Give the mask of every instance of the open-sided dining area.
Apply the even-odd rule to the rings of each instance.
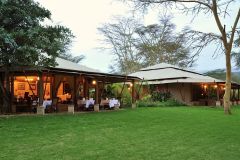
[[[23,76],[18,76],[14,77],[14,95],[14,99],[12,107],[12,111],[17,113],[22,112],[37,112],[38,107],[43,107],[44,111],[49,113],[56,112],[66,112],[69,110],[69,106],[74,106],[74,111],[92,111],[97,106],[101,109],[110,109],[119,108],[121,104],[121,94],[117,97],[103,97],[104,86],[111,83],[116,83],[128,81],[129,82],[134,83],[135,80],[124,77],[118,76],[118,77],[111,75],[97,75],[89,75],[86,73],[77,75],[65,74],[55,72],[51,73],[44,73],[38,76],[27,75],[25,79]]]
[[[42,68],[41,70],[37,70],[26,67],[21,67],[21,69],[12,71],[10,75],[11,85],[11,113],[21,113],[25,112],[32,113],[37,113],[38,111],[50,113],[55,112],[68,112],[69,110],[74,111],[90,111],[94,110],[119,108],[121,105],[121,93],[114,97],[107,97],[105,93],[105,86],[111,84],[118,83],[122,83],[123,88],[130,83],[133,84],[140,79],[135,77],[113,74],[103,73],[86,67],[84,68],[80,65],[61,59],[64,64],[59,63],[58,67],[54,67]],[[132,102],[135,102],[134,87],[131,87],[132,98]],[[67,64],[68,68],[63,66]]]

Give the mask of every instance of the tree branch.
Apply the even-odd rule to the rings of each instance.
[[[223,27],[219,18],[217,8],[217,4],[216,0],[212,0],[213,4],[212,6],[212,10],[215,20],[220,31],[222,35],[222,38],[225,48],[229,48],[227,46],[227,36],[225,31]]]
[[[238,22],[240,18],[240,9],[239,7],[238,14],[237,15],[233,26],[231,35],[229,44],[234,44],[233,43],[234,39],[234,36]],[[232,49],[232,45],[231,46]]]
[[[201,1],[195,0],[140,0],[138,1],[142,3],[146,3],[151,4],[149,3],[161,4],[171,2],[175,2],[190,3],[199,3],[197,4],[203,5],[209,8],[210,10],[211,8],[211,6],[207,3]],[[133,0],[135,2],[139,0]]]

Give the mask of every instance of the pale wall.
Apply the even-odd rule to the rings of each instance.
[[[191,88],[191,84],[184,83],[180,84],[182,83],[177,83],[173,84],[168,84],[168,89],[170,92],[172,96],[172,98],[176,99],[177,100],[186,104],[190,104],[190,103],[192,100],[191,92],[192,94]]]
[[[160,91],[165,92],[169,91],[171,94],[173,99],[175,99],[181,102],[186,104],[191,105],[192,97],[192,92],[191,88],[192,84],[184,83],[173,83],[169,84],[159,84],[156,88],[156,90]],[[143,91],[142,95],[144,96],[148,94],[147,92],[148,92],[147,86],[145,86],[144,88],[143,86]]]

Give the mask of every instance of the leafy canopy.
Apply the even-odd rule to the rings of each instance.
[[[145,26],[135,19],[130,17],[131,18],[121,17],[115,19],[116,23],[107,23],[102,25],[99,29],[100,33],[104,36],[104,42],[110,47],[105,49],[110,49],[115,58],[115,63],[111,66],[110,66],[113,71],[122,73],[127,74],[135,72],[141,68],[156,64],[165,62],[183,67],[189,66],[194,62],[194,58],[190,54],[190,48],[185,44],[187,36],[185,38],[184,34],[180,34],[175,32],[175,25],[171,21],[171,16],[160,17],[159,23]]]
[[[51,15],[50,11],[44,8],[37,3],[32,0],[0,0],[0,64],[7,66],[19,65],[42,66],[55,66],[55,58],[66,51],[70,43],[73,36],[70,30],[67,28],[59,25],[55,26],[44,25],[44,21],[47,19],[50,20]]]

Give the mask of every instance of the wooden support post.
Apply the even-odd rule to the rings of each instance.
[[[237,105],[239,105],[240,104],[239,97],[239,86],[236,87],[238,87],[237,90]]]
[[[126,82],[127,78],[126,77],[122,87],[120,94],[120,97],[122,97],[122,95]]]
[[[107,77],[105,75],[104,81],[103,79],[102,86],[100,95],[100,99],[104,98],[103,97],[103,91],[104,93],[106,79]]]
[[[209,101],[209,96],[210,92],[209,94],[210,89],[209,91],[209,86],[210,85],[206,84],[206,89],[205,87],[207,95],[207,100],[205,102],[205,106],[209,106],[209,103],[208,105]]]
[[[233,99],[235,99],[235,89],[232,89],[233,93]]]
[[[86,77],[84,77],[84,96],[85,98],[89,97],[88,86],[88,79],[87,81]]]
[[[239,93],[240,89],[238,85],[238,102],[240,98],[239,96],[240,96],[239,94],[240,94],[240,93]]]
[[[95,93],[96,100],[96,104],[99,104],[99,87],[98,80],[96,80]]]
[[[220,99],[219,94],[219,85],[217,83],[216,93],[217,91],[217,101],[221,100]]]
[[[132,80],[132,108],[135,108],[136,106],[136,102],[135,104],[136,100],[135,89],[135,82],[136,81]]]
[[[38,87],[38,91],[39,103],[40,107],[43,103],[43,77],[42,73],[39,73],[39,78]]]
[[[14,104],[13,105],[14,95],[14,78],[12,74],[11,77],[11,89],[10,93],[11,91],[10,102],[10,111],[11,113],[15,113],[16,111],[16,109],[14,108],[16,108]]]
[[[73,92],[74,96],[73,101],[74,107],[77,107],[77,94],[78,88],[77,81],[77,77],[78,76],[74,75],[74,92],[73,90],[74,94]]]
[[[216,106],[221,106],[221,104],[219,94],[219,85],[217,84],[216,92],[217,96]]]
[[[142,80],[140,85],[138,89],[137,96],[137,100],[141,99],[140,98],[140,91],[143,84],[144,79],[143,77],[143,80]]]
[[[51,88],[51,99],[55,98],[56,92],[55,94],[56,90],[56,86],[55,75],[52,75]]]
[[[230,95],[230,103],[233,107],[234,104],[234,100],[233,102],[234,96],[234,89],[231,88]]]

